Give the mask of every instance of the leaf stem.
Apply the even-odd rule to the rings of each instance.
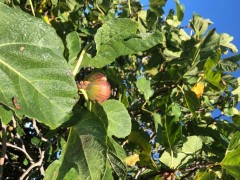
[[[131,7],[130,0],[128,0],[128,5],[130,16],[132,14]]]
[[[35,12],[33,7],[32,0],[29,0],[29,2],[33,16],[35,16]]]
[[[80,55],[77,63],[73,71],[73,74],[75,77],[80,67],[84,56],[87,50],[92,44],[93,43],[88,43],[83,49]]]
[[[170,168],[173,168],[173,152],[171,148],[170,147],[171,159]]]
[[[84,89],[79,89],[83,95],[86,101],[88,101],[89,100],[86,92]]]
[[[96,5],[97,9],[101,12],[101,14],[105,15],[105,14],[98,5],[97,3]]]
[[[142,110],[151,114],[154,114],[152,112],[144,108],[142,108]]]
[[[182,87],[178,85],[177,86],[181,91],[184,95],[185,94]]]

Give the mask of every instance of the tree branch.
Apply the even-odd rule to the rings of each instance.
[[[8,143],[6,143],[7,146],[18,150],[24,153],[29,161],[31,162],[29,163],[33,163],[33,160],[30,156],[27,151],[22,148],[19,147],[15,145]]]
[[[33,168],[41,166],[44,158],[45,152],[45,151],[38,150],[41,152],[39,161],[35,163],[32,164],[22,175],[19,179],[22,180],[27,177],[29,173]]]
[[[6,125],[2,124],[2,147],[0,161],[0,179],[4,178],[3,177],[3,173],[4,165],[5,156],[7,148],[6,143],[7,139],[6,132]]]

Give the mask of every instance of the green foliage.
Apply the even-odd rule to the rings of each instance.
[[[1,37],[0,44],[0,60],[1,86],[7,88],[2,88],[0,95],[1,102],[14,110],[17,116],[21,117],[24,115],[34,118],[52,128],[56,128],[64,122],[68,120],[70,114],[73,106],[77,100],[77,92],[75,82],[70,70],[63,56],[63,46],[61,40],[56,34],[53,29],[41,20],[33,17],[20,11],[16,11],[0,3],[0,16],[2,17],[0,23],[0,33]],[[11,26],[15,24],[19,24],[16,26]]]
[[[0,85],[0,90],[1,152],[4,162],[0,169],[0,177],[4,179],[107,179],[235,179],[240,179],[240,161],[239,156],[240,146],[240,115],[237,106],[240,96],[240,81],[230,73],[239,69],[240,54],[222,58],[229,51],[236,53],[237,49],[231,42],[233,37],[225,33],[219,35],[215,29],[210,29],[211,21],[194,14],[188,25],[182,24],[185,8],[179,1],[175,0],[176,7],[164,15],[164,7],[168,0],[150,0],[148,11],[137,1],[78,0],[60,1],[53,0],[35,1],[9,1],[0,2]],[[89,73],[101,72],[106,75],[112,91],[111,97],[102,103],[90,101],[87,95],[87,89],[79,86],[87,86],[89,82],[83,80]],[[214,118],[210,115],[216,108],[222,113]],[[94,93],[103,91],[94,88]]]

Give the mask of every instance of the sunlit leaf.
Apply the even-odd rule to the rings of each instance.
[[[183,152],[187,154],[193,154],[199,152],[199,151],[202,147],[203,144],[201,138],[200,138],[197,136],[188,136],[187,139],[187,141],[183,144],[182,151]]]
[[[217,175],[212,171],[208,172],[209,171],[206,171],[202,172],[198,172],[196,175],[196,180],[211,180],[216,179]]]
[[[191,157],[186,155],[185,153],[179,153],[173,156],[171,156],[171,155],[168,151],[164,151],[164,152],[161,156],[159,160],[167,166],[172,168],[176,168],[179,167],[188,161],[188,159],[192,158]]]
[[[95,36],[96,47],[97,53],[95,57],[91,57],[89,53],[85,55],[82,63],[82,67],[92,66],[95,67],[100,68],[114,61],[119,56],[132,54],[144,51],[154,46],[163,41],[163,34],[157,31],[153,33],[138,34],[136,33],[138,28],[138,23],[129,19],[122,18],[118,19],[114,19],[106,22],[98,31]]]
[[[229,34],[224,33],[220,35],[220,44],[221,46],[229,49],[233,52],[235,53],[239,51],[238,50],[235,45],[230,42],[233,40],[233,37],[228,35]]]
[[[139,162],[139,155],[135,153],[135,154],[129,156],[125,158],[124,162],[129,166],[134,166],[135,165],[138,160]]]
[[[123,138],[130,134],[131,130],[131,118],[128,113],[128,112],[125,107],[122,103],[116,100],[108,100],[101,104],[107,116],[108,120],[108,135],[111,136],[113,135],[120,138]]]
[[[1,86],[0,97],[0,101],[15,111],[20,118],[24,115],[34,118],[52,128],[56,128],[68,120],[71,111],[77,99],[77,89],[75,81],[70,69],[66,61],[63,56],[63,46],[62,41],[57,35],[54,29],[42,20],[31,16],[26,13],[12,9],[5,5],[0,3],[0,53],[0,82]]]
[[[239,157],[240,146],[237,147],[239,148],[237,148],[233,151],[228,153],[222,161],[221,163],[222,167],[226,169],[228,173],[237,179],[240,179],[240,155]]]
[[[140,93],[144,94],[145,99],[148,100],[149,100],[149,99],[153,94],[154,92],[151,88],[150,84],[150,80],[148,80],[144,77],[140,77],[140,79],[139,77],[136,84],[138,89]]]
[[[213,24],[212,23],[209,19],[204,19],[200,16],[195,14],[194,13],[193,18],[190,24],[193,29],[195,32],[197,37],[199,36],[201,37],[206,31],[209,25]]]

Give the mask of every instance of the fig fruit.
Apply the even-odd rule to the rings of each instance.
[[[87,76],[84,80],[79,82],[78,87],[80,89],[84,89],[86,92],[89,99],[93,101],[98,101],[96,102],[102,103],[108,99],[110,97],[111,93],[111,88],[109,82],[108,82],[106,77],[104,74],[100,73],[96,72],[98,73],[92,73]]]

